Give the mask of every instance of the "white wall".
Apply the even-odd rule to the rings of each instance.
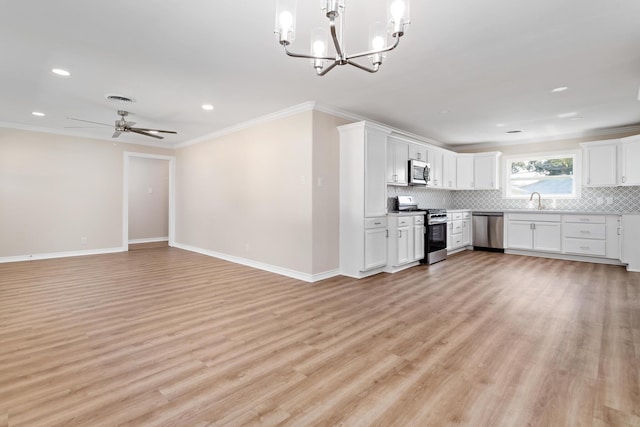
[[[169,188],[169,160],[135,157],[129,157],[128,202],[128,224],[129,240],[156,240],[168,237]]]
[[[136,145],[4,128],[0,128],[0,258],[122,247],[123,152],[130,151],[172,155],[172,150]],[[86,236],[86,244],[81,243]]]
[[[176,243],[213,252],[312,275],[312,110],[249,128],[210,141],[176,149]]]

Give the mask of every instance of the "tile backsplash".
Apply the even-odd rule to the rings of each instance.
[[[388,197],[392,198],[399,195],[412,195],[417,202],[420,208],[471,209],[489,209],[493,210],[508,209],[522,209],[528,207],[529,200],[513,199],[503,199],[501,190],[465,190],[455,191],[431,189],[423,187],[409,187],[387,186]],[[635,212],[640,213],[640,186],[631,186],[627,187],[614,187],[592,188],[583,187],[581,199],[555,199],[555,209],[613,212]],[[543,198],[543,205],[548,209],[553,209],[551,199]],[[609,197],[612,203],[606,204]]]

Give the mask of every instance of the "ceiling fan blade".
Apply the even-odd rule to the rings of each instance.
[[[130,128],[136,124],[136,122],[125,122],[125,127]]]
[[[149,132],[157,132],[173,134],[177,134],[178,133],[174,131],[162,130],[157,129],[139,128],[131,128],[134,129]]]
[[[89,123],[97,124],[105,126],[112,126],[112,125],[104,123],[91,121],[80,119],[75,118],[67,117],[67,119],[71,120],[84,122]]]
[[[147,131],[140,130],[136,128],[129,128],[128,130],[135,133],[151,137],[158,139],[165,139],[161,136],[155,135],[151,133],[145,132]]]
[[[120,136],[119,135],[123,132],[119,131],[115,131],[113,135],[112,134],[112,138],[116,138]]]

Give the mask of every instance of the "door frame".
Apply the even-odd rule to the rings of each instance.
[[[169,200],[168,225],[168,246],[175,246],[175,166],[176,160],[175,156],[171,156],[133,152],[124,152],[123,183],[123,205],[122,228],[122,251],[129,251],[129,226],[128,222],[129,210],[129,200],[128,202],[129,193],[130,158],[134,157],[161,160],[167,160],[169,163],[169,192],[168,196]]]

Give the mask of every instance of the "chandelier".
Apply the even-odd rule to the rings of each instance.
[[[410,23],[409,14],[409,0],[388,0],[388,18],[386,23],[376,22],[370,26],[369,37],[369,51],[348,55],[344,48],[343,35],[345,6],[346,0],[321,0],[321,8],[329,20],[329,29],[335,50],[335,55],[331,56],[328,52],[328,31],[324,28],[317,28],[312,31],[310,54],[293,53],[289,50],[289,46],[295,38],[296,0],[278,0],[276,11],[276,34],[287,55],[293,57],[311,59],[317,75],[323,76],[338,65],[351,65],[362,70],[372,73],[377,72],[382,62],[386,52],[395,49],[404,33],[404,26]],[[371,66],[367,66],[353,60],[368,57],[371,62]],[[388,34],[392,37],[393,41],[388,43]]]

